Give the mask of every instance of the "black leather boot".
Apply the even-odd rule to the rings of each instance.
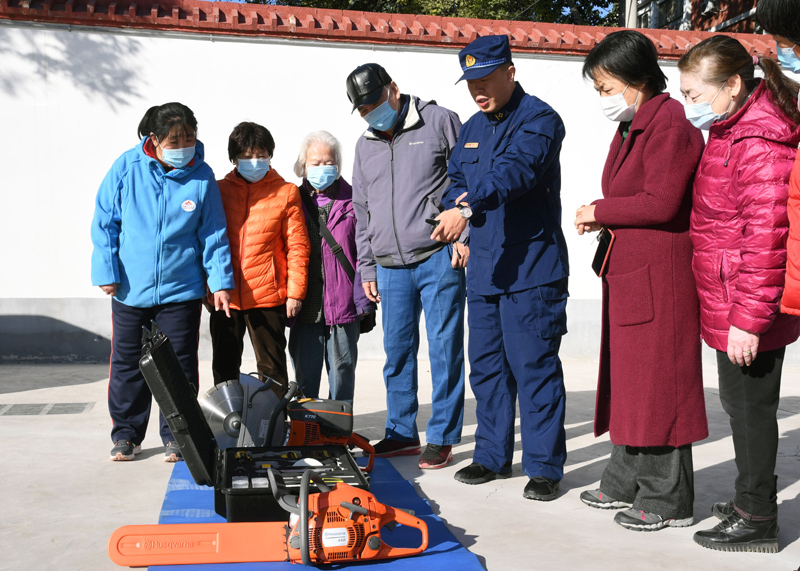
[[[695,542],[704,547],[716,550],[734,552],[745,552],[778,553],[778,525],[777,518],[764,521],[749,521],[743,518],[739,513],[734,511],[732,515],[724,519],[712,529],[696,532],[693,538]]]
[[[715,503],[712,507],[712,514],[719,519],[723,520],[731,516],[735,512],[734,505],[734,500],[732,499],[727,502],[719,502]]]

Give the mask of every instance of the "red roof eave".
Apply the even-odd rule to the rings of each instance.
[[[492,34],[505,34],[510,37],[512,50],[518,53],[554,54],[570,56],[584,56],[608,34],[618,29],[532,22],[480,20],[417,15],[375,13],[227,2],[211,2],[195,0],[0,0],[0,20],[22,21],[109,28],[139,29],[249,37],[280,38],[448,48],[462,48],[477,37]],[[703,32],[648,29],[642,31],[655,43],[661,59],[676,60],[690,47],[713,34]],[[776,57],[771,36],[748,34],[730,34],[743,43],[750,52],[759,56]]]

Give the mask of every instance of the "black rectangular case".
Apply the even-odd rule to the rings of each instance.
[[[143,335],[143,355],[140,361],[140,369],[171,430],[191,474],[197,484],[215,487],[215,511],[230,522],[255,521],[287,521],[289,516],[275,501],[267,479],[267,468],[271,466],[281,473],[289,493],[297,494],[303,470],[312,469],[319,473],[326,482],[332,485],[341,482],[363,489],[368,489],[368,481],[345,446],[256,447],[219,449],[197,399],[194,387],[190,384],[168,339],[155,325]]]

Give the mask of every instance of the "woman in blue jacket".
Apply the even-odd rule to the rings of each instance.
[[[149,108],[139,125],[140,143],[117,159],[99,188],[91,233],[94,248],[92,258],[92,283],[112,297],[112,350],[108,394],[109,410],[113,422],[111,460],[131,460],[140,452],[150,414],[151,394],[138,368],[141,351],[142,326],[154,321],[169,338],[188,378],[197,391],[199,382],[198,349],[201,302],[207,289],[213,293],[215,309],[228,312],[229,290],[234,287],[224,213],[213,170],[205,163],[202,143],[196,140],[197,122],[191,110],[179,102]],[[182,456],[162,415],[159,432],[166,448],[165,461],[175,462]]]

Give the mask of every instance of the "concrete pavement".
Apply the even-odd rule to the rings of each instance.
[[[787,367],[784,372],[784,389],[780,412],[781,443],[778,461],[781,551],[776,555],[719,553],[694,545],[691,534],[716,524],[709,511],[713,502],[731,498],[735,473],[729,427],[718,401],[714,363],[708,360],[705,375],[711,437],[694,448],[696,480],[695,526],[641,534],[623,529],[612,522],[614,512],[589,509],[578,500],[581,491],[597,486],[611,447],[607,437],[595,439],[592,432],[596,362],[570,358],[564,365],[568,393],[567,428],[569,457],[559,499],[547,504],[523,499],[522,491],[527,481],[519,466],[519,441],[512,478],[477,486],[467,486],[453,481],[453,473],[470,462],[475,427],[474,400],[468,390],[463,443],[454,448],[454,464],[438,471],[420,472],[413,457],[394,459],[393,463],[446,522],[456,537],[492,571],[592,569],[791,571],[800,566],[800,372],[800,367]],[[110,420],[106,408],[107,365],[68,364],[64,365],[0,365],[0,450],[3,460],[3,485],[0,491],[0,570],[119,570],[106,556],[105,547],[110,533],[120,525],[156,523],[172,466],[162,461],[163,452],[153,414],[143,453],[133,462],[119,463],[108,461]],[[355,406],[357,430],[374,440],[382,437],[385,414],[381,361],[364,361],[359,364]],[[426,362],[420,362],[421,431],[430,412],[430,378]],[[201,362],[201,393],[211,386],[210,362]],[[254,363],[247,363],[243,369],[252,371]]]

